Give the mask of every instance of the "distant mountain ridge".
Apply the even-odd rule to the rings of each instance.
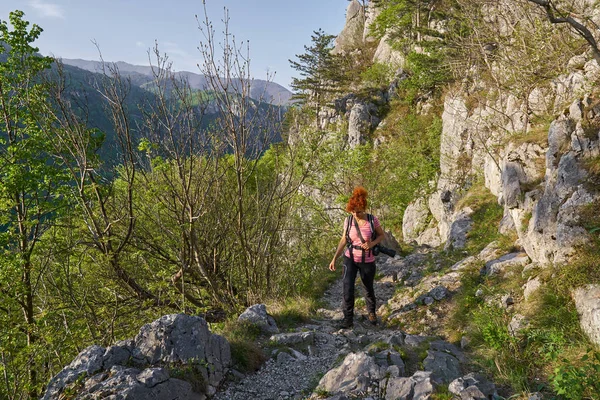
[[[257,100],[279,106],[286,106],[291,104],[292,92],[277,83],[259,79],[254,79],[251,84],[250,93],[250,97]],[[122,61],[112,63],[119,69],[119,71],[124,75],[132,79],[133,83],[140,86],[150,81],[152,77],[151,66],[142,66],[130,64]],[[176,77],[185,78],[193,89],[207,89],[207,80],[204,75],[187,71],[180,71],[174,73]],[[62,62],[67,65],[74,66],[92,72],[97,72],[101,71],[102,62],[89,60],[77,59],[64,59],[63,57]]]

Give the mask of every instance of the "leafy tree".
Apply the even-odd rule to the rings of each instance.
[[[43,30],[34,24],[30,29],[22,11],[14,11],[9,14],[10,27],[8,21],[0,21],[0,54],[6,54],[6,60],[0,64],[0,178],[0,319],[4,328],[0,342],[0,366],[16,393],[25,390],[31,398],[36,398],[39,388],[38,371],[40,367],[36,358],[36,348],[40,339],[38,330],[35,299],[38,288],[37,280],[41,272],[32,260],[43,233],[52,225],[56,215],[65,205],[65,196],[68,180],[62,165],[52,154],[51,136],[52,132],[51,121],[44,111],[49,91],[49,85],[41,83],[40,75],[52,64],[52,58],[37,55],[38,48],[31,46]],[[19,362],[29,373],[23,385],[19,375]]]
[[[571,28],[574,32],[586,41],[590,48],[593,56],[597,63],[600,65],[600,48],[594,36],[594,31],[598,31],[599,27],[592,17],[593,14],[585,2],[558,1],[540,0],[526,0],[543,8],[549,21],[553,24],[565,24]]]

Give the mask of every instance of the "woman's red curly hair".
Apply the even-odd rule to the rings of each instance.
[[[357,210],[366,210],[367,206],[367,191],[362,187],[357,187],[353,189],[353,193],[348,202],[345,210],[351,213]]]

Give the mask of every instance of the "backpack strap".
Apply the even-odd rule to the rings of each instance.
[[[348,248],[349,252],[349,257],[352,261],[353,259],[353,249],[352,242],[350,238],[350,231],[352,224],[353,217],[354,216],[350,215],[346,218],[345,228],[346,242],[346,247]]]
[[[360,230],[357,220],[354,220],[354,225],[360,240],[364,245],[365,241]],[[361,246],[362,253],[362,257],[361,262],[364,263],[365,261],[365,251]],[[368,250],[370,256],[370,254],[371,250]]]
[[[375,230],[374,223],[374,218],[372,214],[367,214],[367,217],[370,225],[371,233],[371,240],[372,240],[376,239],[377,235],[377,231]]]

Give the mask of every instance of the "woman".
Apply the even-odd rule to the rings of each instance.
[[[366,303],[369,321],[374,325],[378,322],[375,312],[376,303],[373,284],[376,270],[375,261],[372,249],[384,239],[384,233],[377,218],[366,213],[367,205],[367,191],[361,187],[356,187],[345,209],[352,215],[346,218],[343,233],[332,261],[329,265],[330,271],[335,271],[336,260],[342,253],[345,247],[343,266],[343,310],[344,318],[340,327],[346,329],[353,326],[355,280],[357,273],[360,273],[361,280],[366,290]],[[376,236],[372,234],[372,226],[376,233]],[[372,218],[373,225],[371,225],[369,218]]]

